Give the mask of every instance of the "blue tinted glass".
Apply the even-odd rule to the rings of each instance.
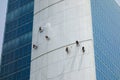
[[[0,75],[0,80],[29,80],[30,74],[30,70],[31,56],[31,52],[32,34],[33,18],[34,0],[8,0],[8,7],[6,20],[5,29],[4,40],[2,54],[2,60],[0,68],[1,68]]]
[[[120,61],[119,63],[120,55],[120,51],[119,47],[120,41],[120,36],[119,32],[120,34],[119,28],[120,30],[120,8],[115,1],[116,0],[91,0],[92,10],[92,20],[93,24],[94,46],[95,54],[96,70],[97,80],[120,80]]]

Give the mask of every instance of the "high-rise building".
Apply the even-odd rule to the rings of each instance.
[[[91,5],[92,11],[91,9],[92,17],[93,32],[94,40],[94,47],[95,57],[96,73],[97,80],[120,80],[120,61],[119,63],[120,57],[120,39],[120,30],[119,32],[120,26],[120,6],[114,1],[116,0],[91,0]]]
[[[8,8],[6,22],[5,34],[3,46],[2,57],[0,80],[120,80],[120,61],[119,63],[120,56],[119,52],[120,52],[119,46],[120,40],[119,30],[120,22],[119,24],[120,18],[120,8],[115,0],[33,0],[9,0],[8,4]],[[34,21],[33,19],[34,16]]]
[[[7,11],[5,27],[4,38],[2,53],[1,71],[0,74],[0,80],[29,80],[30,76],[30,70],[31,52],[32,34],[33,18],[34,0],[8,0],[8,4]]]
[[[35,0],[34,13],[33,31],[32,42],[33,45],[31,59],[31,71],[30,80],[96,80],[95,67],[94,55],[93,40],[92,22],[91,11],[91,7],[90,0]]]

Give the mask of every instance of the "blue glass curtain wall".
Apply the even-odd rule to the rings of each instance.
[[[8,8],[6,18],[5,30],[4,35],[4,40],[2,52],[2,61],[1,65],[0,80],[29,80],[30,76],[30,70],[31,56],[32,34],[33,18],[34,0],[8,0]]]
[[[95,58],[96,68],[96,72],[97,80],[120,80],[120,61],[119,63],[120,57],[120,39],[120,10],[120,6],[114,1],[116,0],[91,0],[92,12],[92,20],[93,28],[94,42]]]

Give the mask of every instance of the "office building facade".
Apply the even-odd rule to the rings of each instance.
[[[0,80],[120,80],[120,67],[119,58],[120,58],[119,51],[120,53],[119,47],[120,39],[119,35],[120,17],[120,8],[115,0],[108,0],[110,1],[104,0],[33,0],[9,0],[8,5],[5,34],[3,46],[2,57]]]
[[[34,0],[8,0],[8,4],[6,17],[5,30],[4,35],[4,39],[2,53],[1,69],[0,76],[0,80],[29,80],[30,76],[30,70],[31,52],[32,34],[33,18]]]
[[[96,80],[95,67],[94,53],[93,42],[92,20],[91,13],[91,9],[90,0],[35,0],[34,13],[33,33],[32,39],[33,49],[32,47],[31,66],[31,73],[30,80],[81,80]]]
[[[119,48],[120,38],[119,32],[120,26],[119,28],[120,24],[119,22],[120,18],[120,6],[114,1],[116,0],[91,0],[91,4],[92,10],[91,9],[92,15],[92,20],[94,41],[94,47],[95,57],[96,73],[97,80],[120,80],[120,62],[119,64],[120,54],[119,55],[120,50]]]

